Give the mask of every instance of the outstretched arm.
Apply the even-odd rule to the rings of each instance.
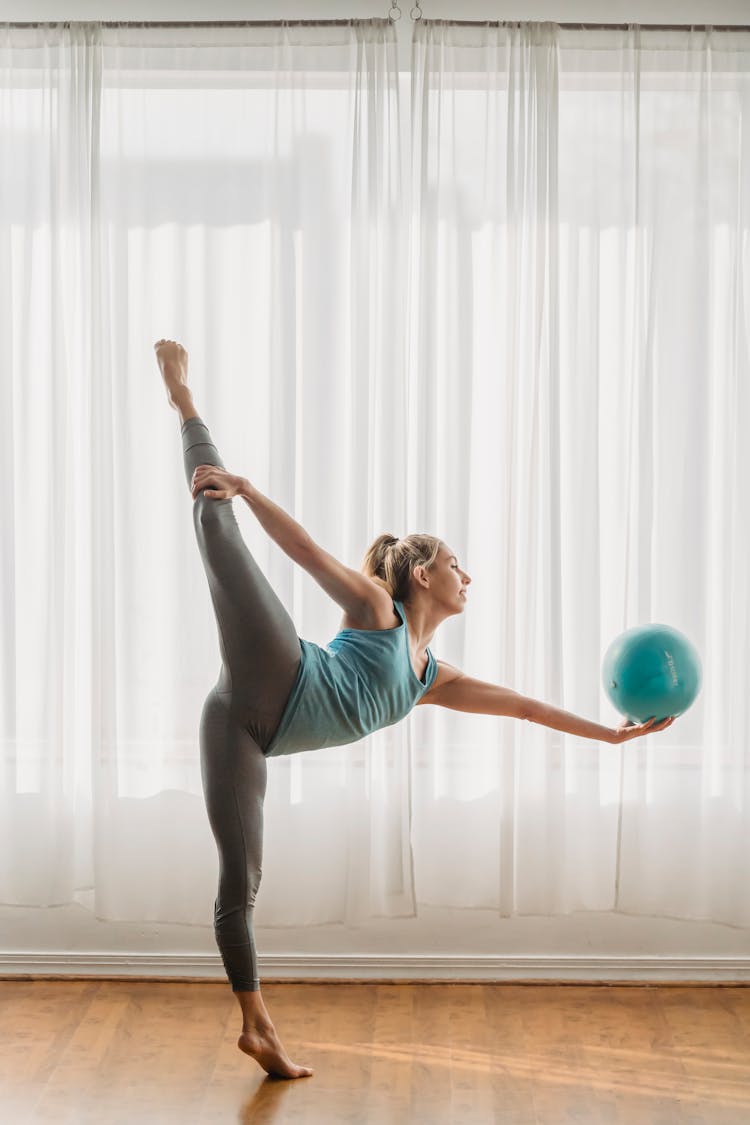
[[[644,724],[630,724],[626,722],[616,729],[601,725],[538,700],[530,698],[504,687],[472,678],[449,665],[439,662],[439,672],[433,687],[421,698],[420,703],[433,703],[450,709],[472,713],[506,716],[528,720],[572,735],[617,744],[638,736],[664,729],[674,721],[671,717],[654,726],[654,719]]]
[[[369,578],[360,572],[346,566],[319,546],[302,526],[280,507],[263,494],[245,478],[236,476],[213,466],[198,466],[194,474],[191,489],[194,499],[202,490],[212,500],[230,499],[237,495],[245,501],[266,532],[291,559],[305,569],[337,604],[353,617],[367,617],[367,608],[390,598]]]

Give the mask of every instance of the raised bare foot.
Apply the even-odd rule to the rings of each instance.
[[[284,1049],[272,1024],[268,1023],[249,1031],[243,1031],[238,1040],[238,1045],[241,1050],[255,1059],[267,1073],[273,1076],[290,1079],[311,1076],[313,1072],[311,1068],[300,1066],[292,1062]]]
[[[156,356],[162,375],[170,404],[175,409],[179,410],[180,406],[179,400],[184,391],[189,389],[187,380],[188,366],[188,354],[185,348],[177,342],[169,340],[160,340],[154,346]]]

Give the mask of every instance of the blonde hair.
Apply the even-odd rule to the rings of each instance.
[[[386,588],[395,601],[405,602],[409,599],[411,575],[415,567],[421,565],[429,569],[434,564],[442,544],[442,540],[426,533],[415,533],[399,539],[388,532],[379,536],[371,545],[366,553],[361,566],[361,571],[378,582]]]

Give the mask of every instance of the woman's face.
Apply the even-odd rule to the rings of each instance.
[[[470,576],[462,569],[454,552],[446,544],[441,544],[438,554],[431,568],[425,572],[430,582],[430,592],[433,598],[442,604],[449,613],[461,613],[467,601],[468,586],[471,582]]]

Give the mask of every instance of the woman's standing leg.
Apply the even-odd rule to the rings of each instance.
[[[234,992],[257,992],[260,988],[257,958],[253,934],[252,916],[261,876],[263,836],[263,810],[267,769],[265,756],[249,734],[233,718],[214,687],[203,705],[200,723],[201,772],[208,816],[219,854],[219,884],[215,907],[215,934],[228,979]]]
[[[238,1045],[271,1073],[286,1077],[301,1077],[313,1072],[292,1062],[282,1047],[261,997],[251,919],[261,874],[263,802],[266,782],[266,762],[263,750],[277,726],[299,667],[299,641],[291,619],[245,545],[229,501],[216,501],[199,494],[194,503],[194,523],[217,620],[223,663],[219,682],[204,704],[200,729],[202,777],[209,818],[219,852],[220,868],[219,890],[215,906],[215,933],[227,973],[243,1014],[243,1026]],[[205,426],[196,411],[187,382],[187,352],[172,341],[160,341],[155,347],[170,403],[181,415],[185,472],[189,483],[197,463],[224,466]]]
[[[309,1076],[313,1070],[295,1064],[284,1049],[262,1000],[253,932],[253,912],[261,875],[263,838],[263,804],[266,786],[266,758],[255,740],[232,716],[214,688],[204,703],[200,724],[201,770],[207,809],[219,856],[219,884],[214,917],[216,938],[228,978],[242,1010],[243,1023],[238,1045],[269,1073],[286,1078]]]

